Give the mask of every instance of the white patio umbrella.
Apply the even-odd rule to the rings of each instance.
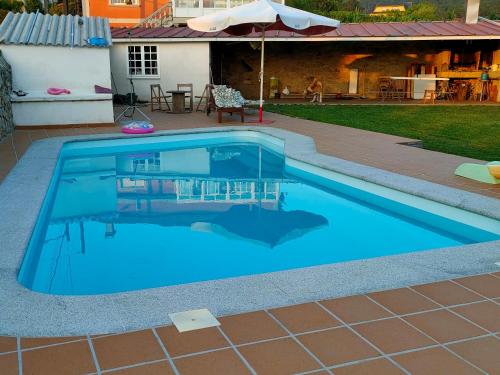
[[[290,7],[268,0],[257,0],[250,3],[193,19],[188,20],[188,25],[191,29],[204,32],[217,32],[224,31],[232,35],[246,35],[251,33],[255,30],[261,31],[261,68],[259,77],[260,83],[260,101],[259,122],[262,122],[263,91],[264,71],[264,56],[265,34],[266,30],[276,30],[293,31],[305,35],[312,35],[324,33],[332,30],[336,28],[340,25],[340,21]]]

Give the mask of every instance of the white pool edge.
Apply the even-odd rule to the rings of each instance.
[[[169,323],[168,313],[208,307],[216,316],[340,296],[409,285],[498,270],[496,264],[500,259],[500,241],[413,253],[242,277],[107,295],[87,296],[58,296],[35,293],[17,284],[16,277],[63,144],[74,141],[130,138],[124,135],[110,134],[46,139],[34,143],[0,186],[0,210],[7,219],[0,222],[0,236],[3,240],[0,254],[0,334],[32,336],[91,334],[124,331]],[[468,214],[498,220],[500,216],[500,201],[495,199],[370,167],[318,153],[311,138],[280,129],[236,126],[232,127],[167,131],[158,132],[147,138],[153,140],[156,136],[224,132],[249,132],[259,138],[261,134],[274,137],[285,142],[285,155],[290,159],[328,170],[339,178],[354,179],[377,185],[381,189],[391,189],[461,211],[466,210]]]

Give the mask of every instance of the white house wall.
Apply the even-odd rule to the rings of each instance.
[[[150,100],[150,84],[161,84],[163,91],[176,89],[176,83],[193,83],[194,95],[201,95],[207,83],[209,83],[209,67],[210,53],[209,42],[197,42],[155,43],[134,43],[121,42],[114,43],[111,49],[111,69],[115,85],[118,93],[123,94],[130,92],[130,85],[128,73],[128,45],[157,45],[159,58],[159,77],[133,77],[135,91],[141,100]]]
[[[27,92],[34,91],[45,91],[50,87],[66,88],[82,91],[94,92],[94,85],[98,85],[111,88],[109,54],[109,48],[77,48],[42,46],[2,45],[0,48],[5,58],[12,68],[13,78],[13,87]]]

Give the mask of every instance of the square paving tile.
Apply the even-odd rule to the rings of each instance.
[[[176,367],[182,375],[221,375],[223,374],[246,375],[251,373],[246,366],[232,349],[224,349],[222,350],[173,360]]]
[[[393,353],[422,347],[435,344],[433,341],[403,321],[397,318],[393,318],[374,322],[364,323],[352,327],[380,349],[386,353]]]
[[[362,359],[379,356],[379,353],[358,336],[346,328],[339,328],[335,329],[302,335],[297,337],[302,343],[306,347],[315,355],[327,366],[331,366]]]
[[[95,372],[96,370],[88,342],[86,341],[81,341],[48,347],[30,350],[22,352],[22,356],[23,374],[47,375],[62,374],[68,375],[73,374],[81,374]]]
[[[3,375],[17,375],[19,374],[18,369],[18,357],[17,353],[9,353],[11,354],[6,354],[0,355],[0,373]]]
[[[392,314],[375,303],[365,296],[361,295],[353,296],[322,301],[320,303],[336,315],[346,323],[353,323],[378,319],[392,316]]]
[[[289,374],[303,372],[321,368],[321,366],[302,348],[290,338],[286,338],[262,343],[243,346],[238,349],[247,360],[255,371],[260,375],[264,375],[268,374],[273,375]]]
[[[213,315],[208,309],[199,309],[195,310],[191,310],[180,312],[168,314],[169,317],[173,324],[178,330],[180,332],[186,332],[194,330],[220,326],[220,323]]]
[[[166,361],[152,363],[124,369],[113,371],[109,374],[118,375],[173,375],[175,374],[171,367],[169,363],[165,360]]]
[[[343,367],[333,369],[335,375],[403,375],[404,372],[388,360],[384,359],[377,359],[364,362],[358,364],[350,365]]]
[[[209,328],[181,333],[173,326],[157,328],[156,330],[171,357],[220,348],[229,346],[229,344],[217,328]]]
[[[450,349],[489,374],[500,374],[500,340],[493,337],[486,337],[454,344],[448,346]]]
[[[436,311],[418,314],[404,317],[404,319],[439,342],[442,343],[483,335],[488,333],[487,331],[483,330],[446,310],[439,310]]]
[[[71,341],[76,341],[86,339],[82,336],[76,336],[74,337],[51,337],[29,338],[21,338],[21,348],[23,349],[32,348],[50,345],[58,344]]]
[[[144,330],[142,331],[132,332],[118,335],[104,336],[92,339],[95,352],[100,366],[103,370],[131,365],[143,362],[165,359],[165,356],[156,338],[153,334],[152,330]]]
[[[342,324],[338,320],[333,317],[317,304],[313,303],[308,303],[269,310],[274,316],[279,320],[293,333],[300,333],[315,330],[338,326]]]
[[[445,374],[462,375],[482,374],[477,370],[466,362],[455,356],[443,348],[431,348],[395,356],[392,358],[401,365],[413,375]]]
[[[475,291],[484,296],[489,298],[493,298],[500,297],[500,278],[487,274],[481,275],[462,278],[453,280]]]
[[[500,305],[496,304],[492,302],[487,301],[479,303],[463,306],[453,308],[453,310],[463,316],[484,328],[492,332],[496,332],[500,331]]]
[[[3,353],[17,350],[17,338],[15,337],[4,336],[0,336],[0,353]]]
[[[444,281],[414,286],[412,288],[430,298],[438,303],[446,306],[462,304],[482,300],[482,297],[450,281]]]
[[[261,340],[283,336],[287,335],[286,331],[281,328],[266,312],[262,311],[248,313],[235,315],[219,318],[222,330],[226,333],[232,342],[237,345]]]
[[[397,314],[405,314],[428,310],[439,308],[440,306],[436,304],[412,290],[407,288],[400,288],[402,289],[397,289],[367,294],[372,298],[385,307]]]

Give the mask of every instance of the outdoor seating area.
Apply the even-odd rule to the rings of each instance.
[[[154,84],[150,85],[151,94],[149,101],[151,111],[160,111],[170,113],[187,113],[192,112],[194,107],[193,84],[189,83],[178,83],[176,90],[168,90],[164,92],[160,84]]]
[[[245,108],[252,106],[258,105],[258,101],[247,100],[243,98],[240,92],[224,85],[206,85],[205,89],[202,94],[195,97],[193,94],[193,84],[189,83],[179,83],[176,90],[170,90],[164,91],[159,83],[150,85],[151,94],[149,104],[151,113],[156,111],[173,114],[180,114],[193,112],[195,105],[195,98],[197,101],[195,110],[205,112],[208,116],[212,112],[216,114],[218,123],[222,123],[222,113],[228,113],[231,115],[235,113],[239,114],[242,124],[245,120]]]

